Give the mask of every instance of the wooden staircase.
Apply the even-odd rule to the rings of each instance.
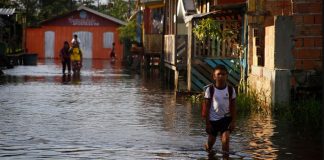
[[[178,86],[177,90],[180,92],[187,91],[187,36],[177,36],[176,45],[177,46],[176,51],[176,58],[177,70],[179,74],[178,77]]]

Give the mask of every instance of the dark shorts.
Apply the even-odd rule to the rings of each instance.
[[[221,119],[216,121],[210,121],[211,125],[212,125],[211,132],[210,134],[216,137],[219,131],[222,135],[223,132],[228,131],[229,131],[229,126],[232,120],[232,118],[230,117],[225,117]]]
[[[81,68],[81,62],[79,61],[72,61],[72,69],[75,70],[80,70]]]

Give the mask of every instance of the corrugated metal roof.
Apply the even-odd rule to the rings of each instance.
[[[0,8],[0,15],[11,15],[15,13],[15,9],[9,8]]]
[[[101,17],[112,21],[118,24],[122,25],[126,25],[127,23],[123,21],[113,17],[99,12],[89,8],[82,5],[83,6],[78,7],[76,10],[77,11],[84,10],[88,12],[92,13]],[[43,24],[44,24],[49,22],[55,19],[61,18],[75,11],[75,10],[73,10],[68,13],[61,15],[45,20],[40,23]]]
[[[227,10],[227,9],[231,10],[231,9],[233,10],[240,9],[244,7],[246,7],[247,3],[236,3],[238,4],[222,5],[218,5],[214,7],[215,10],[210,12],[204,13],[195,14],[187,16],[185,16],[185,23],[187,23],[193,19],[197,18],[201,18],[207,16],[211,14],[215,14],[222,13],[222,10]]]

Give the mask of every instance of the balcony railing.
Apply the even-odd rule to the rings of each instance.
[[[160,34],[146,34],[144,37],[144,46],[145,54],[160,54],[162,51],[162,35]]]
[[[163,0],[141,0],[141,3],[146,3],[159,2],[163,2]]]

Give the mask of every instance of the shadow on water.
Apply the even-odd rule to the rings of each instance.
[[[112,63],[100,60],[85,60],[80,75],[62,75],[59,61],[48,59],[39,62],[38,66],[18,66],[13,69],[5,70],[5,76],[0,78],[0,157],[11,159],[44,159],[48,158],[55,159],[186,159],[222,159],[221,144],[218,138],[214,148],[215,153],[209,155],[202,149],[207,136],[204,131],[204,124],[200,116],[200,107],[192,104],[165,86],[165,82],[161,79],[158,69],[154,69],[150,72],[140,74],[123,67],[118,62]],[[317,139],[312,139],[312,134],[306,135],[302,132],[298,134],[294,133],[294,126],[286,126],[280,121],[273,119],[271,115],[252,115],[239,118],[236,131],[231,135],[230,152],[230,159],[307,159],[307,155],[317,157],[321,154],[318,148]],[[304,140],[299,139],[301,136]]]

